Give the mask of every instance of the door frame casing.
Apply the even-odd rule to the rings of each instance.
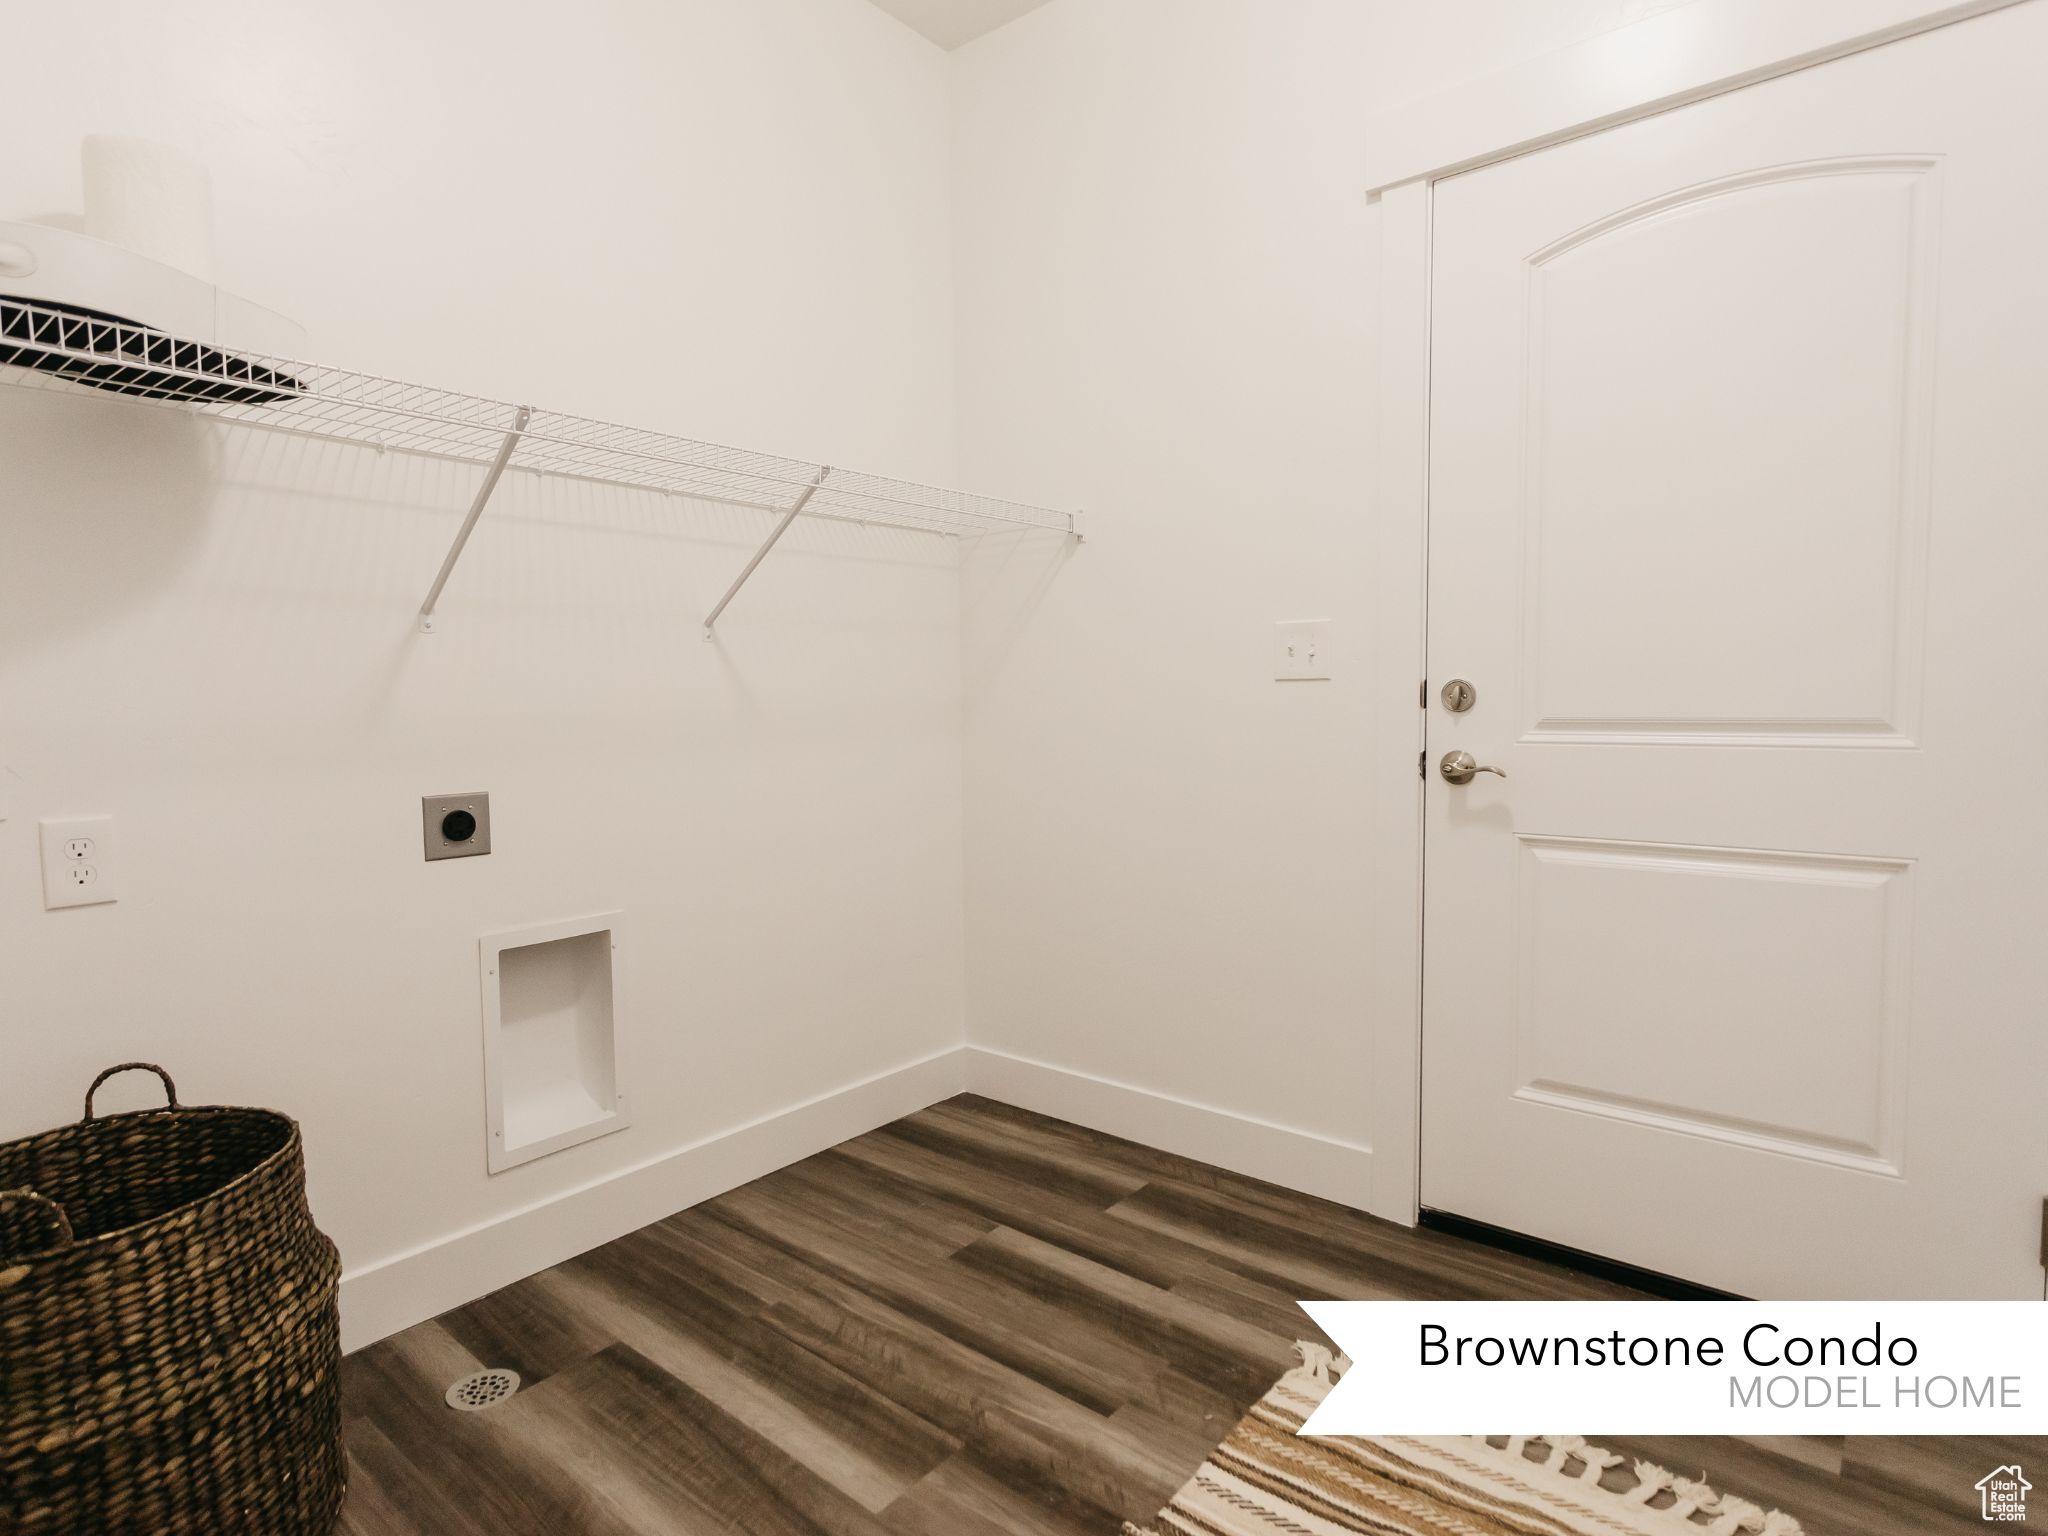
[[[1680,7],[1376,117],[1368,126],[1366,191],[1377,215],[1373,521],[1375,547],[1372,698],[1382,741],[1369,782],[1373,902],[1369,1001],[1371,1213],[1412,1226],[1419,1218],[1424,924],[1424,752],[1428,705],[1416,687],[1427,675],[1427,638],[1432,222],[1434,184],[1447,177],[2008,7],[2036,0],[1801,0],[1694,0]]]

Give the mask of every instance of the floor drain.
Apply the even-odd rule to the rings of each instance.
[[[516,1393],[521,1382],[517,1373],[507,1369],[489,1369],[458,1380],[448,1388],[444,1398],[447,1404],[458,1411],[475,1412],[494,1406]]]

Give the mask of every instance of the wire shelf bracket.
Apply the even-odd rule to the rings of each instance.
[[[775,527],[704,621],[706,635],[798,515],[955,538],[1007,533],[1083,538],[1078,514],[552,411],[307,361],[230,350],[131,321],[56,303],[0,295],[0,382],[22,387],[104,391],[226,422],[477,465],[484,476],[416,618],[421,632],[436,632],[438,603],[505,471],[521,470],[757,510],[776,517]]]
[[[805,509],[831,473],[831,466],[821,466],[812,482],[801,491],[751,558],[704,620],[702,637],[707,643],[714,638],[714,628],[717,620],[794,521]]]
[[[520,406],[513,423],[488,467],[470,508],[459,528],[419,612],[419,628],[422,633],[431,634],[436,631],[435,608],[454,569],[465,549],[469,539],[532,417],[532,407]]]

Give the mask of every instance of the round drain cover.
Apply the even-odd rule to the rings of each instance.
[[[520,1377],[509,1369],[489,1369],[458,1380],[447,1389],[445,1400],[450,1407],[460,1411],[473,1412],[491,1407],[516,1393],[520,1384]]]

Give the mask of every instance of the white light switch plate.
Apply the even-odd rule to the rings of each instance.
[[[1329,620],[1280,622],[1275,627],[1274,675],[1276,680],[1328,680],[1331,675],[1329,661]]]
[[[116,902],[112,817],[92,817],[42,820],[40,824],[42,861],[46,910]]]

